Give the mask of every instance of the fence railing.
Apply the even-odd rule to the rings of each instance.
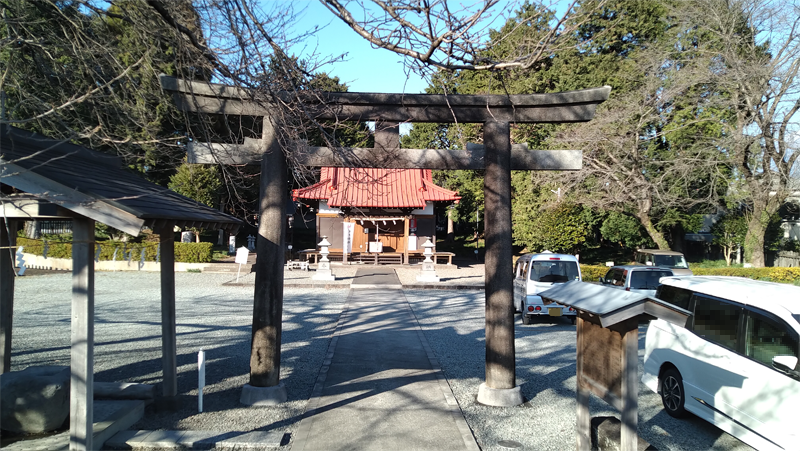
[[[774,262],[774,266],[779,267],[800,267],[800,253],[787,251],[783,251],[776,254]]]

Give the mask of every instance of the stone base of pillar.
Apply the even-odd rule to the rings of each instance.
[[[331,281],[335,280],[335,276],[333,276],[330,270],[326,271],[323,271],[317,270],[314,276],[312,276],[313,281],[314,280],[318,280]]]
[[[424,271],[419,275],[416,278],[418,282],[439,282],[440,278],[437,276],[435,272],[431,271]]]
[[[417,282],[439,282],[440,278],[436,275],[435,268],[435,264],[431,261],[424,261],[422,264],[422,268],[421,272],[417,277]],[[430,260],[427,257],[426,260]]]
[[[476,401],[484,405],[500,407],[508,407],[521,405],[523,402],[523,398],[521,394],[521,387],[517,386],[509,389],[495,389],[488,387],[485,383],[481,383]]]
[[[277,405],[286,402],[288,398],[287,390],[284,383],[280,382],[277,386],[267,387],[255,387],[248,384],[244,385],[240,399],[240,403],[251,406],[268,406]]]

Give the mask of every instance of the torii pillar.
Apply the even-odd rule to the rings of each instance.
[[[292,158],[300,164],[311,166],[442,169],[485,169],[486,301],[486,380],[479,388],[478,401],[491,406],[511,406],[523,403],[520,387],[516,386],[515,368],[510,170],[578,170],[581,166],[581,151],[529,151],[526,145],[510,145],[510,123],[549,123],[584,122],[592,119],[597,105],[607,100],[611,87],[607,87],[548,94],[510,95],[459,95],[328,93],[304,99],[306,111],[318,120],[378,121],[375,148],[337,148],[298,146]],[[283,295],[283,244],[285,240],[284,216],[274,214],[275,208],[283,208],[288,193],[284,184],[285,165],[272,150],[279,148],[275,132],[265,131],[262,140],[245,138],[243,144],[189,143],[189,163],[262,163],[262,192],[259,237],[265,243],[257,248],[256,285],[250,382],[273,399],[275,391],[280,392],[280,329]],[[271,107],[267,102],[256,101],[252,92],[228,86],[180,80],[161,75],[162,88],[171,92],[179,109],[205,114],[263,116],[266,130]],[[466,150],[400,149],[396,126],[398,122],[480,123],[484,125],[484,145],[468,145]],[[297,101],[288,93],[279,95],[285,101]],[[269,194],[266,186],[278,190]],[[261,329],[265,335],[258,339]]]
[[[484,213],[486,248],[485,255],[485,320],[486,356],[485,381],[479,388],[477,401],[483,404],[498,406],[510,406],[523,404],[521,391],[515,380],[515,362],[514,323],[512,255],[511,176],[511,147],[509,122],[484,122],[484,141],[486,148],[494,150],[486,153],[485,164],[484,189],[485,208]]]

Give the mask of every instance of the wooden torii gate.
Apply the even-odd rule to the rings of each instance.
[[[511,145],[510,123],[553,123],[584,122],[592,119],[597,105],[608,99],[611,88],[607,86],[585,90],[547,94],[511,95],[447,95],[355,93],[328,93],[304,101],[304,108],[318,120],[376,121],[375,147],[334,149],[296,144],[292,158],[303,165],[316,166],[443,169],[485,169],[485,216],[486,379],[479,388],[478,401],[486,405],[501,406],[520,405],[523,400],[515,379],[515,367],[511,208],[511,170],[577,170],[581,168],[581,150],[549,151],[528,150],[526,145]],[[242,144],[191,144],[189,163],[262,163],[251,357],[250,382],[243,390],[242,403],[263,404],[282,402],[286,397],[285,389],[279,379],[285,236],[284,210],[288,197],[285,181],[287,163],[278,140],[279,129],[273,128],[270,119],[271,106],[247,90],[223,85],[186,81],[162,75],[161,86],[171,93],[179,109],[196,113],[263,117],[264,126],[262,139],[245,139]],[[400,149],[398,126],[399,122],[483,123],[484,145],[468,145],[466,150]]]

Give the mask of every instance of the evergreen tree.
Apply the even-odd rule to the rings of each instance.
[[[177,113],[171,98],[161,91],[157,74],[178,75],[178,67],[193,67],[191,73],[180,73],[194,78],[207,76],[197,53],[184,46],[172,30],[145,3],[125,0],[110,3],[106,11],[84,1],[35,1],[8,0],[0,5],[3,20],[0,24],[0,61],[4,69],[0,87],[5,94],[5,122],[56,138],[78,142],[96,150],[117,153],[133,168],[155,182],[165,184],[183,156],[184,117]],[[170,2],[170,8],[198,31],[197,16],[188,0]]]

